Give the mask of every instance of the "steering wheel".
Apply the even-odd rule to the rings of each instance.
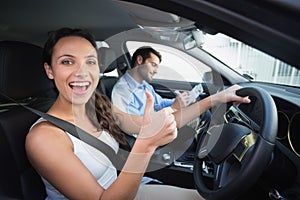
[[[251,100],[251,104],[241,104],[237,106],[231,106],[224,115],[225,119],[225,123],[211,126],[205,135],[200,138],[197,147],[194,165],[194,178],[196,187],[198,191],[204,198],[209,200],[226,199],[235,199],[244,192],[251,187],[260,176],[270,161],[276,138],[278,121],[275,103],[270,95],[264,90],[260,88],[250,87],[246,87],[237,91],[237,95],[242,96],[248,96]]]

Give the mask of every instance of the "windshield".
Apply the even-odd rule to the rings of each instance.
[[[277,59],[256,49],[245,44],[237,40],[222,34],[218,34],[214,35],[204,34],[204,43],[202,46],[203,49],[211,54],[230,67],[234,70],[243,75],[252,77],[254,81],[258,81],[279,84],[290,85],[300,87],[300,70]]]

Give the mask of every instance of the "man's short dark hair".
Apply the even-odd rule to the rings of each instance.
[[[143,46],[139,48],[134,52],[134,53],[132,57],[132,69],[134,66],[135,61],[136,63],[137,58],[139,55],[142,56],[143,60],[144,63],[146,59],[151,57],[150,53],[152,53],[158,57],[160,62],[161,62],[162,58],[161,54],[157,51],[151,47],[149,46]]]

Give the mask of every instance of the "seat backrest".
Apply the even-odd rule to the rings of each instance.
[[[45,73],[42,63],[42,48],[37,46],[21,42],[11,41],[1,41],[0,44],[0,91],[8,96],[17,100],[32,96],[42,92],[50,89],[54,87],[53,83],[49,81]],[[3,100],[0,96],[0,104]]]
[[[34,200],[45,199],[46,194],[44,186],[39,175],[31,165],[27,158],[25,150],[25,139],[30,127],[39,117],[20,106],[7,106],[7,99],[0,95],[0,158],[1,162],[0,181],[0,198],[10,198]],[[54,85],[47,77],[43,68],[42,59],[42,48],[34,45],[21,42],[11,41],[0,41],[0,92],[23,103],[27,103],[32,106],[45,112],[54,101],[56,95]]]
[[[117,64],[118,66],[117,59],[115,52],[111,49],[106,47],[100,47],[98,51],[99,59],[99,64],[101,75],[97,89],[104,95],[105,95],[111,99],[111,93],[113,88],[115,84],[118,80],[118,76],[110,76],[105,74],[111,72],[116,69],[117,69]]]

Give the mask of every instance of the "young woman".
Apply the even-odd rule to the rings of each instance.
[[[44,66],[47,76],[53,80],[59,92],[57,99],[47,113],[73,123],[95,137],[107,143],[117,152],[120,146],[126,146],[125,138],[121,131],[128,132],[138,132],[139,134],[124,166],[118,176],[116,169],[105,155],[64,131],[41,118],[33,125],[26,139],[26,150],[30,161],[42,178],[46,187],[47,199],[150,199],[201,199],[198,191],[163,185],[139,185],[151,157],[156,148],[170,142],[177,137],[177,128],[183,125],[186,121],[179,121],[172,109],[168,108],[153,113],[153,99],[150,94],[146,92],[147,98],[147,104],[143,118],[126,114],[111,105],[107,99],[96,92],[96,88],[99,80],[99,70],[96,44],[93,38],[88,32],[78,29],[63,28],[52,33],[45,45],[43,56]],[[216,103],[231,101],[248,102],[249,100],[235,95],[235,91],[239,87],[234,87],[204,101],[193,107],[186,109],[187,117],[191,120]],[[196,113],[194,108],[199,108]]]

